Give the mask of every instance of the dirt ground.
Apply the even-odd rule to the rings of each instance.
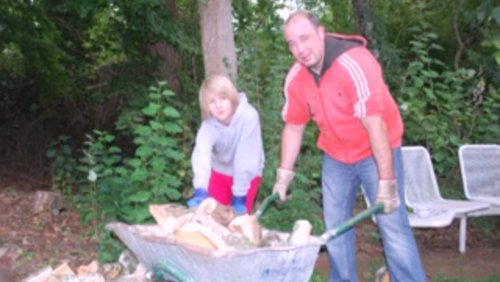
[[[467,231],[467,243],[466,252],[462,254],[458,249],[458,223],[456,219],[450,227],[438,229],[415,229],[414,231],[428,281],[500,281],[500,237],[498,233],[489,235],[483,233],[469,225]],[[383,265],[382,248],[373,236],[376,232],[376,226],[371,222],[364,222],[357,227],[357,264],[358,276],[361,281],[374,281],[376,271]],[[322,251],[317,261],[316,270],[323,278],[328,276],[328,260],[326,251]]]
[[[32,210],[34,192],[38,189],[48,189],[46,180],[17,175],[4,171],[0,171],[0,282],[19,281],[30,274],[47,266],[55,267],[66,261],[72,268],[88,263],[97,258],[97,240],[89,234],[89,229],[80,225],[78,213],[74,210],[70,209],[58,215],[35,215]],[[491,278],[494,274],[500,280],[500,233],[487,235],[480,232],[470,223],[468,229],[467,252],[461,255],[458,250],[458,223],[454,222],[449,228],[421,230],[414,230],[429,281],[478,281],[485,278]],[[382,250],[378,242],[375,226],[370,220],[357,226],[358,246],[358,266],[359,278],[363,281],[373,281],[375,272],[382,264]],[[322,277],[327,277],[328,267],[326,252],[321,252],[316,264],[316,272]]]

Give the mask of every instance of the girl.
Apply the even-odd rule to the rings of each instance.
[[[233,210],[237,213],[250,213],[260,184],[264,163],[264,154],[259,117],[258,113],[254,107],[250,105],[244,93],[239,93],[231,81],[226,77],[219,74],[206,78],[200,88],[199,97],[202,120],[201,126],[197,133],[195,146],[191,158],[193,173],[194,196],[187,201],[188,207],[196,207],[206,198],[210,196],[217,200],[222,205],[232,205]]]

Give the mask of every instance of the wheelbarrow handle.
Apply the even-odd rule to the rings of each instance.
[[[377,203],[377,204],[369,208],[358,214],[346,221],[322,234],[321,237],[325,243],[334,238],[335,238],[344,233],[354,226],[356,224],[368,218],[377,213],[381,212],[383,209],[383,203]]]
[[[166,276],[167,274],[174,277],[178,282],[195,282],[175,266],[172,264],[168,262],[164,261],[160,262],[153,265],[153,272],[155,280],[159,282],[168,281]]]
[[[275,193],[266,197],[255,213],[256,218],[259,219],[265,210],[269,205],[270,203],[276,201],[278,198],[279,200],[279,193]]]

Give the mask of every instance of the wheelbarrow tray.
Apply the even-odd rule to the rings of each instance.
[[[158,263],[166,263],[174,266],[176,270],[185,274],[193,281],[240,281],[280,281],[301,282],[308,281],[312,275],[322,242],[318,237],[311,236],[310,243],[300,246],[278,246],[255,248],[246,250],[228,251],[214,251],[178,242],[168,238],[155,235],[160,234],[159,225],[129,225],[122,223],[110,223],[105,227],[115,233],[134,255],[150,270]],[[285,241],[290,234],[276,231],[264,230],[263,237],[270,233],[274,236],[279,236],[281,242]],[[175,280],[172,275],[171,279]]]

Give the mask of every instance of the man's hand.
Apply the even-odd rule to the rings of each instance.
[[[286,196],[288,187],[295,175],[296,174],[292,171],[280,168],[278,168],[277,171],[276,178],[276,182],[274,186],[273,185],[273,189],[272,194],[279,193],[280,199],[282,202],[286,200]]]
[[[400,200],[395,179],[391,180],[379,180],[378,190],[376,196],[376,203],[382,203],[384,207],[384,213],[390,213],[397,209],[400,204]]]

